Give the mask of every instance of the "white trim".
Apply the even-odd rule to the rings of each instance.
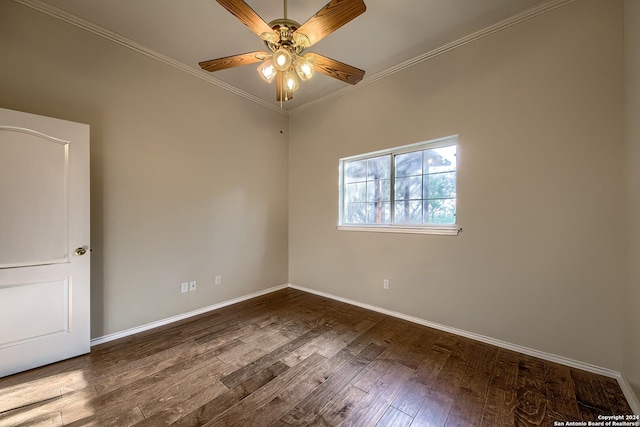
[[[552,0],[548,2],[536,5],[526,10],[490,26],[453,41],[416,57],[412,58],[392,67],[365,78],[358,84],[354,86],[349,86],[321,97],[289,110],[292,114],[298,112],[308,107],[326,102],[360,89],[416,65],[480,39],[493,34],[571,3],[576,0]]]
[[[371,305],[344,298],[320,291],[289,284],[290,287],[296,289],[367,309],[425,326],[468,338],[485,343],[510,350],[571,367],[606,376],[612,378],[617,378],[621,375],[619,372],[578,361],[568,358],[544,352],[497,339],[433,322],[412,316]]]
[[[459,134],[453,134],[447,136],[435,138],[434,139],[406,144],[370,152],[343,157],[339,159],[342,162],[355,160],[359,160],[376,157],[383,155],[399,154],[403,154],[426,149],[434,149],[458,145],[459,141]]]
[[[147,324],[122,331],[91,339],[90,345],[94,346],[149,330],[155,328],[169,324],[224,307],[257,297],[283,289],[287,288],[289,284],[284,284],[262,290],[209,306],[178,315],[152,322]]]
[[[140,53],[192,75],[265,107],[278,112],[280,111],[279,106],[255,96],[241,89],[220,80],[212,76],[208,73],[155,51],[140,44],[126,37],[58,8],[40,0],[12,0],[15,2],[68,23]]]
[[[364,223],[344,223],[345,197],[345,163],[364,160],[383,156],[389,157],[390,167],[390,201],[395,200],[394,188],[397,178],[395,174],[395,155],[445,148],[455,147],[456,154],[460,135],[456,134],[434,139],[386,149],[345,157],[339,159],[338,206],[338,220],[337,229],[341,231],[379,232],[417,234],[450,235],[456,236],[463,230],[456,224],[411,224],[394,222],[395,216],[395,204],[390,202],[390,211],[391,223],[386,224]],[[454,170],[445,171],[457,173],[457,165]]]
[[[370,225],[361,226],[357,225],[338,225],[337,229],[341,231],[375,232],[394,233],[420,234],[441,235],[448,235],[457,236],[462,230],[462,228],[455,225],[451,226],[425,226],[415,227],[391,225],[378,226]]]
[[[636,415],[640,415],[640,404],[637,397],[629,384],[623,376],[621,374],[616,378],[632,410]]]
[[[551,0],[532,7],[511,17],[425,53],[363,79],[358,85],[349,86],[291,109],[287,112],[297,112],[310,106],[326,102],[367,86],[380,80],[447,52],[477,40],[571,3],[576,0]],[[145,47],[130,39],[74,15],[40,0],[13,0],[13,1],[73,25],[143,54],[211,83],[274,111],[281,111],[279,106],[264,100],[236,87],[215,78],[205,72]]]
[[[91,339],[91,347],[132,335],[221,308],[230,305],[287,288],[291,288],[363,308],[408,321],[503,348],[578,369],[616,379],[619,384],[624,395],[635,414],[640,415],[640,404],[632,389],[621,373],[610,369],[600,367],[568,358],[544,352],[474,333],[451,327],[375,306],[359,302],[320,291],[295,285],[289,283],[276,286],[196,310],[123,331]]]
[[[565,357],[533,349],[479,334],[474,333],[418,318],[364,303],[359,302],[324,292],[291,284],[288,284],[291,288],[306,292],[370,310],[432,328],[468,338],[506,349],[563,365],[612,378],[617,380],[628,402],[635,414],[640,414],[640,409],[637,398],[629,385],[619,372]]]

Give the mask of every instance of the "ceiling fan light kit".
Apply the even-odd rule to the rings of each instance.
[[[284,72],[289,70],[293,61],[293,55],[288,49],[284,47],[280,47],[273,55],[272,59],[275,64],[276,69],[281,72]]]
[[[356,84],[364,78],[365,71],[315,53],[307,53],[303,55],[304,50],[363,13],[367,8],[362,0],[332,0],[306,22],[302,25],[287,18],[287,0],[284,0],[284,18],[275,20],[267,24],[244,0],[215,0],[262,39],[270,52],[253,52],[200,62],[201,68],[211,72],[246,64],[263,61],[257,70],[261,78],[269,83],[276,79],[276,98],[279,102],[293,99],[293,92],[299,88],[298,78],[303,81],[311,79],[316,71],[350,84]]]
[[[274,79],[277,73],[276,67],[271,59],[266,59],[258,68],[259,75],[268,83],[271,83]]]
[[[295,73],[292,70],[288,70],[283,73],[283,78],[286,90],[288,91],[293,92],[299,88],[299,83]]]
[[[313,77],[315,65],[315,56],[308,54],[304,56],[297,55],[294,59],[294,67],[297,74],[302,81],[306,81]]]

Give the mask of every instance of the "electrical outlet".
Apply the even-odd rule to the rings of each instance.
[[[215,283],[216,285],[220,285],[222,282],[222,276],[220,275],[216,275],[215,278]]]
[[[189,284],[188,282],[185,282],[181,283],[181,292],[184,293],[188,292],[189,290]]]
[[[383,288],[388,290],[390,286],[390,283],[388,279],[384,279],[383,282]]]
[[[197,283],[196,281],[193,281],[189,282],[189,290],[191,291],[195,291],[197,288]]]

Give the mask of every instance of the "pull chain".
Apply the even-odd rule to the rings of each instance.
[[[281,85],[280,90],[280,110],[281,120],[280,133],[282,134],[284,133],[283,126],[283,85]]]

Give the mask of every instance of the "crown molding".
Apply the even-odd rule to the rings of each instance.
[[[324,103],[363,88],[411,67],[490,35],[572,3],[576,0],[549,0],[487,27],[382,71],[364,79],[357,86],[350,86],[326,95],[292,109],[285,113],[296,113],[310,107]],[[183,63],[146,47],[128,38],[49,4],[41,0],[12,0],[15,2],[68,23],[164,63],[249,100],[274,111],[280,112],[280,107],[209,75],[198,69]]]
[[[568,4],[572,3],[577,0],[552,0],[534,6],[490,26],[448,43],[416,57],[412,58],[392,67],[365,78],[357,86],[350,86],[331,93],[299,106],[290,110],[290,113],[296,113],[305,109],[334,99],[343,96],[386,78],[421,63],[480,39],[552,11]]]
[[[274,111],[281,112],[279,107],[234,86],[217,79],[194,67],[188,65],[146,47],[126,37],[49,4],[40,0],[12,0],[15,2],[70,24],[154,59],[233,93]]]

